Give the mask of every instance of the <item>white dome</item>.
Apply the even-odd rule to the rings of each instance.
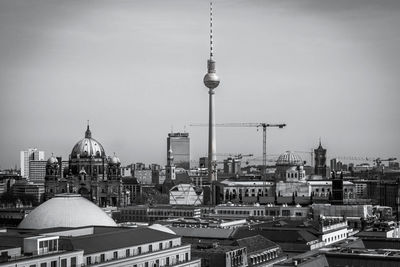
[[[95,225],[104,226],[117,226],[113,219],[108,216],[105,212],[93,203],[77,194],[59,194],[39,206],[27,215],[19,225],[18,228],[35,229],[42,229],[60,227],[78,227]]]
[[[174,231],[167,227],[159,224],[154,224],[148,227],[148,228],[159,231],[167,233],[176,235],[176,233]]]

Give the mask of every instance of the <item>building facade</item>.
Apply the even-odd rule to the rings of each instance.
[[[30,160],[29,165],[29,180],[35,182],[44,182],[46,173],[46,165],[47,161],[43,160]]]

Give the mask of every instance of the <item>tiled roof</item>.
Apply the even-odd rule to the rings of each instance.
[[[146,244],[154,242],[161,241],[168,239],[177,238],[177,236],[175,235],[147,228],[136,228],[134,229],[123,229],[119,231],[107,232],[91,235],[76,237],[65,237],[59,238],[63,241],[59,244],[68,249],[83,249],[85,252],[85,254],[89,254],[97,252],[105,251]]]
[[[236,240],[233,244],[237,244],[240,247],[246,247],[249,254],[250,253],[256,252],[270,248],[278,247],[279,246],[275,243],[260,235],[255,235],[257,236],[248,237]]]

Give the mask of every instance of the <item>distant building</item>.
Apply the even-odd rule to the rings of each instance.
[[[45,193],[44,184],[29,182],[25,180],[19,180],[14,183],[11,189],[12,194],[17,197],[27,196],[31,196],[36,203],[38,203],[42,202]]]
[[[47,161],[43,160],[32,160],[30,161],[29,162],[29,180],[35,182],[44,182],[46,173],[46,165]]]
[[[200,157],[199,160],[199,168],[206,168],[207,170],[208,166],[208,157]]]
[[[35,148],[31,148],[23,152],[22,150],[20,153],[20,160],[21,172],[21,176],[24,178],[28,178],[29,176],[29,162],[32,160],[45,160],[45,155],[44,151],[39,151],[39,150]]]
[[[395,170],[399,170],[400,169],[400,165],[399,162],[397,162],[389,161],[389,166],[388,164],[389,169]]]
[[[236,158],[229,157],[223,161],[223,168],[224,174],[229,174],[236,175],[241,173],[241,160]]]
[[[141,169],[139,170],[134,170],[133,173],[133,177],[137,179],[140,184],[152,184],[152,170],[150,169]]]
[[[315,169],[314,173],[317,175],[321,175],[324,179],[325,178],[327,174],[326,157],[326,152],[327,150],[322,147],[321,142],[319,142],[319,145],[317,149],[314,149],[315,159]]]
[[[177,132],[179,133],[169,133],[167,139],[167,155],[170,148],[173,152],[174,162],[176,167],[179,168],[183,168],[187,170],[191,169],[190,168],[190,142],[189,133],[181,133]]]
[[[201,214],[201,209],[197,207],[191,206],[160,205],[155,206],[141,205],[134,206],[130,206],[121,208],[121,222],[152,222],[176,218],[200,218]]]

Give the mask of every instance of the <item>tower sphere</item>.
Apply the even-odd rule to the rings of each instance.
[[[216,73],[207,73],[204,77],[203,81],[204,81],[205,86],[210,89],[214,89],[219,85],[220,81],[220,80]]]

